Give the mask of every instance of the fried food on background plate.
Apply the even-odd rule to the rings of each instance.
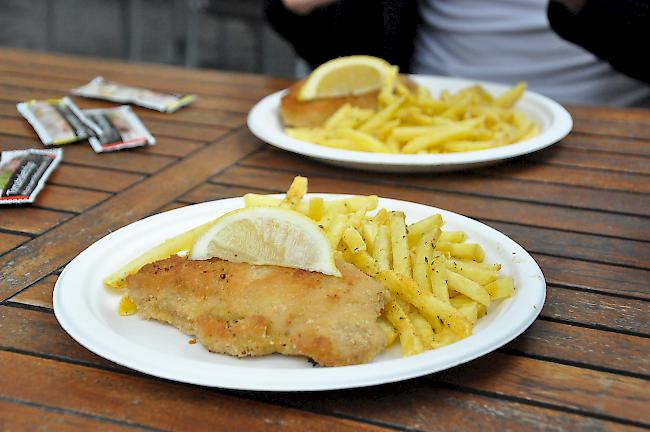
[[[369,92],[357,95],[349,95],[316,99],[305,101],[300,101],[298,97],[305,80],[298,82],[291,86],[281,100],[280,111],[285,126],[298,127],[315,127],[320,126],[343,105],[348,104],[357,107],[375,109],[378,105],[378,100],[379,90]]]

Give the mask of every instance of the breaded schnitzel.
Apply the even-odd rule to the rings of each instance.
[[[307,101],[299,101],[298,96],[305,80],[296,83],[289,87],[286,94],[282,97],[280,105],[280,113],[285,127],[306,127],[310,128],[322,126],[326,120],[338,110],[342,105],[349,104],[354,107],[372,109],[377,109],[379,105],[378,98],[380,91],[378,90],[361,94],[332,97],[320,98]],[[416,91],[417,84],[404,75],[400,75],[400,81],[412,91]]]
[[[386,294],[384,287],[352,265],[338,260],[337,265],[342,274],[341,278],[302,270],[273,266],[260,266],[226,261],[216,258],[203,261],[194,261],[174,256],[147,265],[126,279],[127,294],[136,304],[140,317],[166,322],[195,337],[210,351],[238,356],[257,356],[275,353],[307,356],[323,366],[339,366],[369,362],[383,349],[386,339],[378,321]]]

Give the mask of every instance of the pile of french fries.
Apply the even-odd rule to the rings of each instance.
[[[404,355],[414,355],[430,349],[442,347],[470,335],[474,324],[485,314],[491,301],[508,297],[514,293],[514,280],[500,275],[501,264],[485,264],[485,254],[480,244],[467,242],[467,235],[461,231],[442,231],[444,222],[440,214],[435,214],[410,225],[406,225],[404,213],[379,209],[372,216],[368,213],[377,210],[378,196],[358,196],[328,201],[318,197],[303,198],[307,192],[308,183],[305,177],[296,177],[284,199],[255,194],[244,195],[245,206],[280,206],[296,210],[310,217],[324,230],[335,253],[370,276],[382,282],[390,293],[390,298],[385,306],[381,323],[386,333],[388,348],[398,337]]]
[[[438,98],[434,98],[427,89],[419,85],[412,89],[399,78],[397,67],[393,67],[386,78],[378,96],[378,109],[364,109],[346,104],[342,106],[318,128],[286,128],[285,132],[293,138],[333,148],[366,152],[420,154],[463,152],[481,150],[512,144],[539,134],[539,126],[523,113],[513,107],[526,90],[526,83],[520,83],[496,98],[479,85],[470,86],[452,94],[443,90]]]

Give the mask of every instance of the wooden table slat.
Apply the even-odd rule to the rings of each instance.
[[[573,132],[560,142],[558,147],[565,147],[575,149],[580,149],[589,151],[594,150],[610,153],[615,153],[635,156],[650,157],[650,146],[648,146],[646,140],[629,139],[617,137],[602,136],[587,134],[577,132]]]
[[[539,357],[554,361],[559,361],[606,370],[631,374],[650,379],[650,358],[642,354],[650,350],[650,338],[627,335],[542,320],[538,320],[519,337],[505,347],[532,357]]]
[[[104,419],[71,412],[63,412],[50,406],[42,405],[38,406],[21,404],[19,400],[10,402],[0,399],[0,427],[5,431],[23,431],[32,430],[34,423],[38,422],[39,430],[48,430],[61,432],[87,430],[98,430],[109,432],[141,431],[141,425],[116,424],[114,420],[108,418]]]
[[[71,213],[42,209],[28,206],[22,206],[4,205],[0,212],[0,229],[15,231],[18,233],[35,234],[40,234],[68,219],[73,216]]]
[[[546,302],[541,313],[542,317],[589,326],[650,337],[650,322],[646,319],[650,314],[650,302],[646,301],[600,294],[583,291],[579,291],[552,286],[548,286]]]
[[[588,150],[571,148],[559,145],[555,148],[551,148],[540,152],[534,153],[526,157],[529,160],[550,164],[591,169],[614,171],[650,175],[650,159],[636,155],[624,155],[590,149]]]
[[[0,393],[12,398],[39,404],[45,404],[90,415],[107,416],[122,421],[133,421],[149,427],[188,431],[211,431],[218,427],[224,430],[274,430],[279,426],[288,431],[302,431],[307,430],[328,432],[334,429],[344,431],[378,431],[387,429],[376,426],[245,399],[213,392],[208,389],[192,388],[177,384],[132,376],[44,359],[35,359],[19,354],[0,352],[0,362],[12,371],[12,375],[0,374]],[[192,417],[192,422],[176,414],[180,412]],[[108,395],[111,401],[110,405],[102,403],[109,400]]]
[[[58,275],[52,274],[42,279],[23,291],[21,291],[7,301],[13,303],[17,303],[30,306],[34,306],[49,309],[53,309],[53,291]]]
[[[24,242],[31,238],[28,236],[11,233],[4,232],[0,232],[0,255],[10,250]]]
[[[119,192],[131,186],[144,178],[142,175],[111,170],[72,165],[67,163],[63,163],[55,170],[49,179],[48,183],[88,189],[109,192]]]
[[[243,87],[259,87],[263,88],[281,86],[290,84],[289,80],[259,75],[221,71],[183,68],[168,66],[163,64],[129,63],[115,59],[110,60],[94,57],[69,56],[62,54],[34,53],[34,52],[12,49],[3,51],[4,58],[8,64],[12,64],[20,70],[35,69],[35,65],[48,66],[48,68],[38,68],[68,74],[75,71],[89,71],[93,73],[113,72],[122,69],[131,75],[142,76],[146,78],[158,77],[170,82],[200,82],[205,84],[212,83]]]
[[[493,353],[480,359],[441,373],[435,378],[455,385],[547,404],[587,413],[593,413],[623,420],[628,420],[640,425],[650,426],[650,412],[646,408],[650,402],[650,395],[647,391],[648,380],[591,370],[518,356]]]
[[[639,139],[650,139],[650,122],[648,119],[647,110],[639,109],[622,109],[618,111],[618,117],[611,118],[617,114],[610,113],[604,116],[602,109],[598,108],[582,107],[570,107],[569,110],[572,115],[574,123],[573,130],[578,132]]]
[[[588,262],[560,257],[537,254],[532,255],[543,270],[547,283],[555,284],[622,296],[631,296],[650,300],[650,293],[647,288],[650,277],[650,271],[646,269],[635,269],[600,263]]]
[[[469,431],[475,430],[516,431],[640,431],[644,429],[591,417],[587,417],[511,400],[506,400],[475,393],[469,393],[437,383],[429,386],[419,381],[408,381],[373,388],[303,394],[298,397],[284,394],[272,394],[269,398],[290,402],[299,399],[300,406],[310,409],[329,409],[341,414],[380,419],[385,422],[398,423],[417,430],[434,431],[448,430]]]
[[[55,210],[79,213],[109,197],[111,194],[103,192],[92,191],[56,185],[49,185],[40,192],[35,201],[34,204],[40,207]]]

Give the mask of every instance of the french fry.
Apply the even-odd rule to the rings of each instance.
[[[514,285],[514,281],[512,277],[506,277],[501,279],[496,280],[486,285],[485,288],[493,300],[509,297],[513,295],[515,289]]]
[[[457,273],[453,271],[448,271],[447,276],[448,286],[452,289],[467,296],[468,297],[486,306],[490,305],[490,296],[487,290],[475,282]]]
[[[356,212],[355,212],[349,216],[349,223],[356,229],[361,229],[362,222],[365,220],[365,215],[366,211],[364,210],[360,210]]]
[[[323,131],[318,129],[298,128],[286,128],[285,133],[291,137],[296,139],[305,141],[310,142],[318,142],[325,138]]]
[[[519,83],[514,87],[502,94],[496,99],[494,100],[493,104],[498,107],[505,108],[509,108],[513,106],[520,98],[526,90],[528,84],[521,82],[523,83]]]
[[[466,232],[461,231],[446,231],[440,233],[439,241],[453,243],[460,243],[464,242],[467,238]]]
[[[450,304],[457,309],[469,303],[476,303],[475,301],[468,297],[462,294],[459,294],[449,299]]]
[[[360,233],[352,226],[348,226],[344,231],[342,237],[343,241],[351,252],[355,253],[367,250],[366,245]]]
[[[389,71],[385,76],[378,98],[379,103],[383,106],[391,105],[389,104],[394,101],[396,97],[394,93],[395,86],[398,78],[398,67],[392,66]]]
[[[476,133],[473,127],[461,125],[450,125],[448,126],[440,126],[434,131],[432,131],[424,135],[418,136],[408,141],[402,148],[402,152],[411,154],[416,153],[420,150],[429,149],[446,141],[448,141],[471,138]]]
[[[109,275],[103,280],[103,284],[108,288],[115,290],[123,290],[126,277],[137,272],[144,266],[149,263],[167,258],[181,251],[189,251],[199,237],[205,233],[214,224],[213,220],[171,238],[163,242],[140,255]]]
[[[121,316],[129,316],[135,314],[137,311],[137,304],[125,293],[120,300],[118,307],[118,314]]]
[[[485,285],[498,279],[499,277],[498,271],[486,269],[486,268],[476,265],[472,265],[473,262],[463,262],[459,260],[449,259],[447,262],[447,267],[451,270],[464,276],[481,285]]]
[[[334,129],[344,121],[345,121],[346,117],[349,117],[352,111],[352,106],[349,104],[344,104],[333,114],[327,119],[323,126],[326,129]]]
[[[353,213],[359,211],[359,210],[368,211],[376,209],[378,202],[378,197],[375,195],[371,195],[367,196],[356,196],[329,201],[325,203],[325,209],[327,213]]]
[[[291,209],[295,209],[302,199],[302,197],[306,194],[308,187],[308,179],[300,176],[296,176],[293,181],[285,196],[280,205],[282,207],[290,208]]]
[[[373,136],[364,131],[360,131],[349,128],[338,130],[340,136],[349,140],[356,144],[358,150],[361,151],[379,153],[391,153],[390,148]]]
[[[371,132],[382,124],[389,120],[405,101],[407,97],[401,96],[393,101],[388,105],[379,111],[373,116],[363,123],[359,129],[362,132]]]
[[[471,324],[454,308],[449,304],[442,301],[434,297],[432,293],[421,290],[413,280],[393,270],[379,272],[379,278],[390,291],[399,296],[417,308],[424,318],[425,318],[433,327],[439,318],[455,333],[460,336],[465,337],[471,334]]]
[[[439,241],[435,246],[436,251],[447,252],[452,256],[457,258],[473,260],[477,262],[482,262],[485,257],[484,251],[480,245],[475,243],[455,243],[441,242]]]
[[[269,207],[279,206],[282,201],[282,199],[271,197],[270,196],[250,193],[244,195],[244,203],[245,207],[260,206],[271,206]]]
[[[367,249],[369,253],[373,253],[375,245],[375,240],[377,236],[378,231],[378,227],[375,223],[371,221],[366,220],[362,221],[361,230],[361,234],[366,245]]]
[[[487,307],[481,304],[477,303],[478,315],[479,320],[481,318],[487,314]]]
[[[430,274],[429,267],[431,266],[433,259],[433,247],[430,240],[427,235],[422,235],[414,250],[412,261],[413,278],[420,287],[425,290],[430,290]]]
[[[447,277],[447,272],[446,257],[442,254],[434,252],[432,260],[432,264],[430,267],[430,271],[431,291],[435,297],[445,303],[450,303]]]
[[[359,149],[356,144],[352,141],[348,139],[340,138],[324,138],[313,141],[317,144],[333,148],[347,150],[353,150],[355,151]]]
[[[390,323],[397,331],[402,347],[403,354],[409,356],[418,354],[424,351],[424,347],[411,321],[404,311],[395,300],[391,300],[385,306],[384,311],[387,319]]]
[[[435,338],[434,332],[432,327],[426,319],[416,311],[411,311],[408,315],[414,328],[416,333],[421,341],[424,348],[429,349],[433,347]]]
[[[459,340],[459,336],[449,329],[444,327],[440,332],[436,332],[434,342],[433,348],[440,348],[450,344]]]
[[[379,225],[385,224],[388,223],[389,217],[389,213],[385,208],[381,208],[372,219],[373,221]]]
[[[325,213],[324,199],[320,197],[311,197],[309,201],[309,205],[308,216],[314,220],[317,221],[321,220]]]
[[[375,259],[370,256],[367,252],[363,251],[356,253],[349,251],[344,255],[347,261],[353,264],[362,271],[368,275],[374,278],[380,273],[379,268]]]
[[[393,267],[397,272],[410,277],[411,275],[411,266],[408,242],[406,235],[405,217],[403,212],[390,212],[389,220],[391,239],[392,255]]]
[[[376,261],[380,271],[388,270],[391,268],[392,256],[390,229],[387,225],[384,225],[379,226],[373,250],[373,257]]]
[[[378,323],[385,335],[386,339],[384,346],[386,348],[390,347],[395,341],[398,335],[394,327],[388,322],[381,318],[378,321]]]
[[[328,228],[326,232],[330,245],[334,249],[336,249],[341,239],[346,228],[348,223],[348,219],[346,215],[342,214],[337,214],[333,219]]]
[[[452,153],[457,152],[465,152],[483,150],[495,147],[495,143],[491,140],[485,141],[475,141],[466,140],[462,141],[453,141],[447,142],[442,144],[442,151]]]
[[[480,304],[474,301],[462,302],[457,302],[455,298],[451,298],[451,304],[473,325],[477,323],[478,317],[478,306]]]
[[[501,270],[501,264],[497,263],[491,263],[493,264],[482,262],[477,262],[472,260],[458,259],[454,259],[459,263],[487,271],[498,272]]]
[[[421,236],[426,233],[432,231],[436,227],[441,227],[443,224],[443,220],[441,214],[435,214],[408,226],[407,231],[407,236],[409,245],[415,245]]]

